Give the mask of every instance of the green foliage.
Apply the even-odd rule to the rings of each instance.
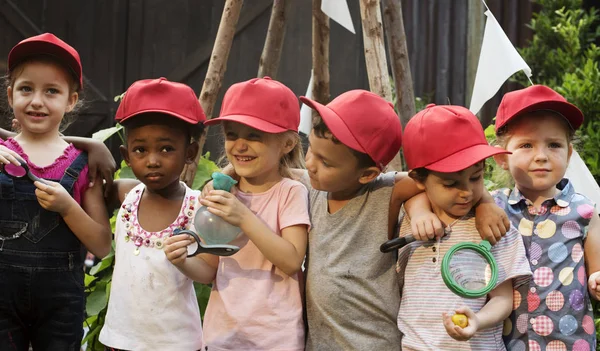
[[[115,254],[113,241],[111,252],[91,269],[85,276],[86,298],[86,319],[83,325],[89,329],[81,344],[87,344],[86,351],[104,351],[104,347],[98,340],[99,334],[104,324],[106,315],[114,265]],[[193,183],[192,189],[201,189],[210,178],[212,173],[219,170],[218,166],[214,162],[210,160],[210,154],[207,153],[199,159],[197,171]],[[194,286],[202,317],[204,315],[211,288],[206,285],[195,283]],[[118,125],[117,126],[100,131],[94,134],[94,138],[104,141],[116,133],[122,138],[122,127]],[[114,179],[136,179],[130,167],[123,161],[119,170],[115,172]],[[110,220],[110,224],[113,232],[115,231],[116,217],[119,210],[116,210]]]

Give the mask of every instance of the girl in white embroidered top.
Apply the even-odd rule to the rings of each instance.
[[[226,155],[240,179],[235,194],[213,189],[201,202],[210,212],[239,227],[243,233],[231,243],[242,248],[230,257],[202,256],[186,259],[188,239],[177,236],[168,239],[165,248],[166,255],[181,271],[195,280],[213,285],[204,320],[204,345],[207,350],[304,350],[304,333],[299,273],[305,255],[309,222],[308,207],[308,191],[302,184],[289,178],[289,167],[302,167],[302,150],[298,141],[299,101],[291,90],[279,82],[265,78],[234,84],[225,94],[220,117],[206,123],[223,123]]]
[[[164,239],[172,234],[175,229],[190,229],[200,192],[192,190],[178,180],[185,164],[193,161],[198,151],[198,143],[189,141],[200,135],[206,117],[192,89],[185,85],[161,79],[137,81],[127,91],[116,114],[116,119],[125,127],[126,145],[121,146],[121,154],[139,181],[118,179],[108,200],[120,204],[115,231],[115,262],[109,304],[104,326],[100,334],[100,341],[111,350],[199,350],[202,345],[202,330],[199,310],[192,282],[169,263],[163,251]]]

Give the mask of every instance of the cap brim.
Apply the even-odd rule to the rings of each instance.
[[[516,116],[531,112],[543,110],[548,110],[552,111],[557,112],[563,116],[568,122],[572,129],[576,130],[582,125],[584,118],[583,114],[579,108],[572,104],[564,101],[542,101],[535,104],[528,106],[517,112],[512,115]],[[504,124],[496,127],[498,129],[505,125],[509,121],[507,120]]]
[[[196,124],[201,123],[195,119],[189,119],[191,118],[167,110],[153,109],[148,109],[146,110],[138,111],[132,114],[127,115],[123,117],[116,117],[115,120],[120,123],[123,123],[129,119],[142,114],[149,113],[159,113],[168,115],[181,120],[187,123],[192,124]]]
[[[441,160],[424,166],[423,167],[433,171],[447,173],[461,171],[489,157],[499,154],[509,154],[512,153],[503,149],[485,144],[479,144],[467,148],[457,152],[456,153]]]
[[[81,74],[81,66],[75,57],[68,51],[56,44],[41,40],[39,41],[30,41],[23,43],[21,43],[14,47],[9,54],[8,63],[9,70],[12,70],[15,66],[24,61],[29,57],[34,55],[43,54],[53,56],[66,63],[72,74],[78,79],[77,83],[81,86],[83,85]]]
[[[268,133],[282,133],[287,131],[288,129],[272,124],[256,117],[245,115],[229,115],[207,120],[204,124],[209,126],[217,124],[226,121],[240,123],[255,129]]]
[[[328,107],[308,98],[301,96],[300,99],[302,103],[317,111],[333,136],[345,145],[357,151],[367,154],[365,150],[356,139],[342,119],[338,114]]]

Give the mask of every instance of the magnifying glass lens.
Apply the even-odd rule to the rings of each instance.
[[[13,177],[22,177],[26,176],[27,172],[27,171],[24,167],[13,165],[15,164],[5,164],[4,167],[4,171],[9,175]]]
[[[450,277],[454,280],[454,282],[466,290],[474,291],[484,289],[490,284],[491,276],[491,268],[489,263],[485,257],[477,251],[470,249],[462,249],[455,252],[450,259],[449,268]]]

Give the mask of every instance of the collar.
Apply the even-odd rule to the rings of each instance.
[[[553,197],[554,202],[560,207],[564,208],[569,206],[575,193],[573,186],[567,178],[563,178],[555,187],[561,191]],[[533,204],[521,194],[521,193],[516,186],[511,193],[508,198],[508,203],[511,205],[516,205],[521,202],[524,201],[527,206]]]

